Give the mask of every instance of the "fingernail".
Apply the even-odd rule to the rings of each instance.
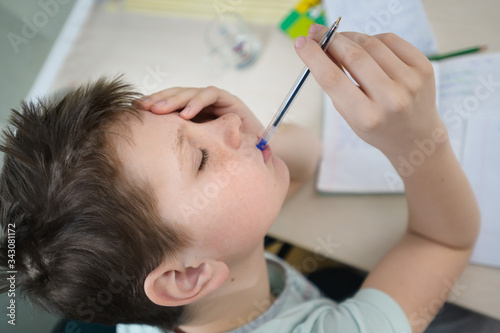
[[[181,111],[181,113],[182,115],[187,116],[189,115],[191,111],[191,107],[187,106]]]
[[[312,24],[309,29],[309,34],[315,33],[321,30],[322,26],[318,24]]]
[[[140,103],[147,104],[152,101],[151,100],[149,97],[145,96],[143,97],[138,100]]]
[[[304,36],[300,36],[296,38],[295,43],[295,47],[298,48],[302,48],[306,42],[306,38]]]

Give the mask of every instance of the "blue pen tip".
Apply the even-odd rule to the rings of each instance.
[[[263,151],[267,144],[267,141],[261,138],[260,142],[256,145],[258,149],[261,149],[259,150]]]

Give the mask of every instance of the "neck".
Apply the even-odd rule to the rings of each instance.
[[[218,289],[198,302],[194,303],[189,307],[188,311],[193,314],[193,318],[187,323],[179,327],[182,332],[190,333],[207,332],[222,332],[238,328],[255,319],[267,310],[272,303],[273,299],[271,295],[263,244],[261,242],[247,258],[229,267],[229,275],[225,283]]]

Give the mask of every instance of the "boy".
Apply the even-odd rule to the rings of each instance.
[[[108,323],[142,323],[177,332],[259,331],[264,332],[423,332],[431,320],[429,306],[442,301],[442,281],[455,281],[467,263],[479,229],[479,215],[474,196],[450,146],[444,126],[436,111],[433,69],[425,57],[405,41],[393,35],[368,36],[356,33],[338,34],[326,54],[316,45],[326,28],[315,24],[310,31],[310,38],[298,37],[295,49],[345,119],[361,138],[380,149],[397,168],[400,156],[406,157],[415,147],[415,140],[431,139],[437,144],[434,154],[404,180],[409,209],[408,232],[370,274],[355,297],[339,305],[319,296],[319,291],[281,261],[264,255],[263,239],[290,188],[292,192],[315,168],[318,152],[316,140],[299,129],[276,136],[271,149],[260,152],[255,146],[263,127],[238,99],[219,89],[169,89],[134,102],[138,96],[118,81],[98,83],[70,94],[58,102],[44,106],[42,115],[32,104],[14,118],[15,131],[8,136],[3,148],[6,156],[1,185],[2,225],[5,232],[10,224],[16,228],[16,266],[19,284],[31,298],[50,311],[76,319]],[[145,331],[152,328],[133,325],[118,325],[119,332]],[[360,84],[357,88],[336,65],[341,63]],[[3,238],[1,263],[7,266],[7,241]]]

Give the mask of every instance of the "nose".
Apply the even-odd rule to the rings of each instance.
[[[241,141],[241,137],[242,123],[241,118],[237,115],[233,113],[229,113],[222,116],[217,119],[221,127],[221,131],[223,135],[223,139],[226,144],[231,147],[235,149],[239,148]]]

